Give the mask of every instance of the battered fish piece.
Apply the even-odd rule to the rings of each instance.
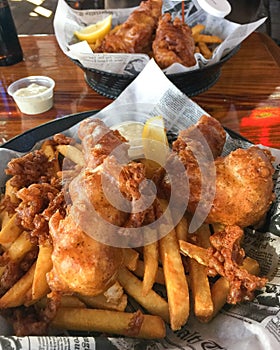
[[[91,118],[87,118],[81,122],[79,127],[78,134],[82,142],[83,153],[87,167],[93,169],[100,165],[114,150],[118,150],[118,157],[122,157],[124,161],[128,158],[128,147],[127,140],[120,134],[118,130],[112,130],[105,125],[100,119]]]
[[[177,152],[181,149],[185,149],[187,145],[190,145],[190,143],[194,142],[198,143],[196,145],[197,148],[202,148],[201,152],[204,152],[204,156],[206,156],[207,150],[204,148],[210,148],[210,150],[214,159],[221,155],[223,150],[224,145],[226,140],[226,133],[219,121],[212,117],[205,115],[203,115],[196,124],[186,129],[179,132],[179,136],[177,140],[173,142],[173,150]],[[204,143],[202,142],[204,139]]]
[[[153,48],[153,54],[156,61],[161,69],[165,69],[174,63],[179,63],[185,66],[189,67],[195,65],[196,61],[194,56],[195,50],[195,44],[190,27],[186,24],[182,22],[181,18],[176,17],[173,22],[170,14],[166,12],[159,21],[156,33],[156,36],[152,46]]]
[[[146,216],[146,210],[142,213],[134,212],[133,208],[139,206],[138,200],[141,195],[138,187],[145,178],[144,164],[133,162],[123,164],[120,160],[128,160],[126,140],[117,131],[113,131],[104,124],[101,120],[89,118],[80,124],[79,133],[82,142],[85,164],[78,175],[73,178],[69,185],[69,194],[71,199],[65,218],[57,212],[53,215],[49,223],[53,246],[53,252],[52,257],[53,267],[48,277],[48,282],[52,291],[67,293],[79,293],[85,295],[96,295],[107,290],[116,281],[117,273],[123,261],[123,251],[120,239],[119,231],[128,225],[134,217],[133,223],[140,227]],[[129,241],[132,237],[123,237]]]
[[[153,37],[155,33],[158,21],[162,11],[162,0],[148,0],[141,2],[139,7],[133,11],[125,22],[112,30],[103,40],[100,45],[93,50],[96,52],[119,53],[149,53],[151,49]]]
[[[119,267],[121,266],[123,259],[123,253],[121,249],[102,244],[83,232],[73,219],[71,215],[66,216],[65,220],[57,211],[52,217],[49,223],[50,232],[53,242],[53,250],[52,257],[53,267],[51,271],[48,275],[48,282],[51,289],[58,292],[69,293],[77,292],[83,295],[96,295],[102,293],[115,283]]]
[[[207,128],[207,124],[204,125],[204,137],[201,137],[201,132],[196,139],[194,130],[201,127],[201,121],[196,126],[191,128],[191,133],[187,130],[180,133],[178,139],[173,144],[173,150],[178,156],[184,165],[189,180],[190,192],[188,204],[188,210],[193,214],[200,203],[203,209],[207,211],[206,223],[221,223],[225,225],[235,225],[244,227],[257,224],[263,219],[274,199],[272,175],[273,177],[274,170],[272,163],[274,159],[269,151],[253,146],[247,149],[238,149],[232,152],[227,156],[214,159],[219,153],[215,151],[215,147],[211,140],[213,133],[213,129],[208,126],[209,132],[208,137],[206,132]],[[206,153],[201,140],[207,141],[212,152]],[[204,177],[202,181],[202,167],[204,170]],[[205,168],[208,172],[205,179]],[[202,191],[203,181],[205,186]],[[216,136],[220,133],[216,132]]]
[[[167,161],[166,168],[175,168],[178,158],[184,166],[189,188],[189,196],[184,204],[189,212],[200,216],[206,223],[220,223],[226,225],[234,225],[242,227],[259,224],[268,211],[275,197],[273,190],[273,178],[274,169],[272,164],[274,159],[270,151],[254,146],[247,149],[238,149],[224,157],[220,157],[225,140],[225,133],[219,122],[211,117],[203,116],[196,125],[180,132],[177,140],[173,142],[173,152]],[[171,191],[171,185],[167,174],[158,174],[157,182],[163,196],[170,197]],[[183,181],[177,188],[172,188],[173,193],[182,203],[180,187],[186,185]]]
[[[265,216],[275,198],[273,191],[273,180],[272,178],[274,171],[272,164],[273,158],[269,151],[254,146],[247,149],[237,149],[224,158],[218,158],[215,162],[216,172],[216,195],[210,212],[207,218],[207,222],[218,222],[229,225],[236,225],[243,227],[258,224]]]

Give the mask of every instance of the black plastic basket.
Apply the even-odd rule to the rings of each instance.
[[[166,75],[170,81],[184,93],[190,97],[197,95],[205,91],[214,85],[220,77],[221,72],[221,68],[225,62],[227,62],[230,58],[236,54],[240,47],[240,45],[238,45],[218,62],[214,64],[195,70],[181,73],[169,74]],[[86,68],[78,60],[71,60],[76,64],[84,71],[86,81],[91,88],[100,94],[109,98],[113,99],[117,98],[124,89],[135,79],[137,75],[132,76],[113,73],[91,68]]]

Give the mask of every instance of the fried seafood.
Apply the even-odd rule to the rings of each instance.
[[[209,116],[203,115],[196,124],[186,129],[180,131],[178,140],[173,143],[173,151],[177,152],[185,149],[187,144],[191,144],[196,143],[191,147],[196,147],[202,150],[200,151],[207,155],[207,150],[209,147],[214,159],[221,155],[223,150],[226,139],[226,133],[224,129],[219,122],[215,119]],[[204,142],[201,141],[204,140]]]
[[[224,158],[218,158],[215,162],[217,172],[216,177],[216,194],[213,205],[207,219],[210,222],[219,222],[231,225],[235,224],[244,227],[257,224],[263,219],[274,199],[272,177],[274,170],[272,164],[273,158],[270,152],[256,147],[251,147],[248,149],[239,149],[233,152]],[[231,208],[225,211],[225,208]]]
[[[227,298],[227,302],[233,304],[246,300],[252,300],[256,289],[261,289],[267,283],[267,278],[257,276],[250,274],[247,270],[240,267],[243,263],[245,252],[243,248],[241,248],[241,242],[243,238],[243,230],[237,226],[226,226],[223,230],[216,232],[211,236],[210,235],[211,248],[209,248],[209,256],[208,274],[214,276],[218,275],[226,277],[226,278],[229,283],[229,292]]]
[[[249,225],[258,221],[267,210],[272,199],[272,157],[270,153],[257,147],[238,150],[225,157],[221,157],[226,135],[219,121],[204,115],[197,124],[180,132],[166,165],[166,173],[157,179],[158,193],[152,191],[145,179],[147,162],[129,160],[127,140],[117,131],[112,131],[101,120],[90,118],[81,123],[78,132],[82,145],[61,135],[55,135],[53,139],[43,143],[40,152],[31,153],[9,163],[7,171],[12,177],[6,182],[4,194],[0,204],[0,314],[12,322],[16,335],[35,335],[47,333],[49,325],[60,328],[153,338],[165,336],[164,319],[175,330],[180,329],[186,322],[189,312],[189,301],[193,300],[195,315],[201,322],[209,322],[227,301],[234,304],[244,300],[252,299],[254,290],[264,287],[267,279],[259,276],[260,270],[257,261],[246,257],[242,247],[243,229],[236,225]],[[206,221],[215,223],[211,225],[205,223],[192,234],[187,220],[198,209],[201,202],[208,209]],[[168,221],[182,203],[177,197],[183,197],[183,210],[188,209],[186,214],[158,243],[159,233],[158,226],[170,227]],[[128,295],[152,315],[130,314],[126,311]],[[160,194],[168,195],[170,184],[174,184],[174,209]],[[154,287],[156,282],[166,285],[167,300],[160,296]],[[172,170],[181,182],[168,181],[168,169],[172,168],[172,162],[181,164]],[[188,204],[182,186],[187,175],[189,179],[190,196]],[[189,299],[189,293],[186,274],[189,278],[193,298]],[[142,321],[153,325],[143,333]],[[155,238],[152,243],[145,241],[144,235]],[[181,259],[180,252],[190,258]],[[118,245],[122,238],[126,245]],[[211,202],[208,192],[214,194]],[[224,226],[216,222],[230,223]],[[162,224],[156,221],[163,218]],[[132,249],[137,245],[141,249]]]
[[[176,17],[173,22],[170,13],[166,13],[160,18],[156,32],[156,35],[152,45],[153,49],[153,53],[154,57],[160,68],[164,69],[168,67],[174,63],[179,63],[185,66],[189,67],[195,65],[196,61],[194,56],[195,50],[195,44],[190,27],[187,24],[183,23],[181,19]]]
[[[181,251],[184,255],[189,256],[194,259],[199,263],[207,267],[207,275],[213,277],[222,276],[228,283],[227,303],[234,304],[247,300],[253,300],[255,289],[261,289],[267,283],[267,278],[257,276],[251,273],[244,268],[245,251],[241,246],[241,242],[243,238],[244,234],[243,230],[237,226],[226,226],[222,229],[218,230],[209,237],[210,248],[203,248],[184,241],[179,241]],[[194,241],[198,238],[194,233],[193,237]]]
[[[110,33],[105,36],[100,45],[93,49],[95,52],[122,53],[149,53],[151,49],[151,45],[152,41],[162,9],[162,0],[148,0],[141,2],[139,7],[133,11],[125,22],[113,29]]]
[[[83,183],[82,187],[86,189],[90,203],[105,220],[120,227],[139,227],[148,216],[153,216],[153,212],[157,207],[150,207],[146,210],[140,211],[141,199],[139,189],[139,185],[144,185],[145,175],[145,168],[144,164],[137,162],[130,162],[128,155],[128,145],[125,138],[116,130],[112,130],[105,125],[101,120],[95,119],[88,119],[81,123],[79,130],[79,137],[81,138],[86,162],[87,166],[74,181],[70,189],[73,198],[79,196],[76,190],[78,183]],[[104,192],[102,187],[106,182],[109,186],[110,190],[110,200],[114,205],[109,203]],[[119,207],[123,207],[124,211],[119,211]]]
[[[107,127],[101,120],[97,119],[89,119],[82,121],[78,131],[78,134],[82,142],[83,153],[87,167],[93,169],[99,165],[103,163],[104,159],[108,156],[115,150],[115,152],[118,151],[118,156],[122,156],[127,158],[127,154],[128,146],[126,143],[126,139],[120,134],[118,130],[112,130]]]
[[[145,178],[144,164],[132,162],[127,164],[118,163],[122,160],[128,161],[126,140],[116,131],[110,130],[101,120],[89,119],[81,123],[79,130],[79,135],[82,141],[85,166],[78,175],[73,178],[69,185],[69,193],[71,198],[70,209],[65,218],[57,213],[50,219],[50,232],[53,242],[53,268],[49,276],[49,284],[52,290],[62,292],[78,292],[85,295],[96,295],[108,289],[116,280],[117,272],[123,262],[123,253],[118,241],[120,237],[118,233],[124,228],[131,227],[140,227],[145,219],[154,208],[153,204],[147,210],[139,211],[139,201],[140,197],[139,186]],[[127,237],[128,241],[132,239],[140,239],[141,237]]]
[[[121,249],[101,244],[83,232],[73,219],[71,215],[67,215],[64,219],[58,212],[52,216],[50,223],[50,231],[53,242],[53,251],[52,255],[53,267],[48,276],[48,282],[52,290],[67,293],[77,292],[84,295],[96,295],[108,289],[116,280],[118,270],[122,262],[122,253]]]
[[[215,143],[208,142],[208,137],[206,131],[209,126],[204,125],[203,138],[201,132],[195,137],[194,128],[191,128],[192,132],[184,131],[179,133],[179,137],[173,144],[173,150],[178,156],[183,163],[189,180],[190,190],[188,209],[191,213],[194,213],[200,201],[204,201],[203,207],[209,210],[207,217],[206,222],[211,223],[219,222],[228,225],[237,225],[241,227],[245,227],[259,223],[267,212],[274,198],[272,177],[274,170],[272,164],[273,158],[270,151],[254,146],[247,149],[238,149],[223,157],[219,157],[214,160],[212,155],[217,156],[220,152],[209,153],[205,153],[203,143],[207,142],[212,150]],[[207,169],[213,169],[208,179],[202,179],[202,168]],[[203,181],[207,181],[212,182],[212,186],[205,185],[203,194],[202,189]],[[213,196],[211,202],[207,202],[207,192],[212,192]],[[208,135],[213,135],[213,128],[211,128]],[[201,121],[195,127],[201,129]],[[210,178],[210,176],[214,176],[214,181]]]

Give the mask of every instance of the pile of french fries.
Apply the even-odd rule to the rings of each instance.
[[[170,326],[172,330],[178,330],[187,322],[190,312],[190,306],[192,302],[195,316],[202,322],[209,322],[218,312],[226,302],[229,287],[229,283],[224,277],[220,277],[214,284],[210,283],[204,262],[205,250],[209,247],[210,225],[203,225],[196,233],[195,243],[190,243],[188,231],[188,219],[185,215],[176,226],[164,237],[158,241],[142,247],[133,249],[129,248],[124,249],[124,263],[119,272],[117,282],[105,293],[95,296],[87,296],[76,294],[62,296],[59,308],[50,326],[59,329],[82,331],[95,331],[108,334],[114,334],[144,338],[163,338],[166,333],[166,324]],[[39,244],[37,257],[35,261],[25,274],[15,282],[11,288],[0,297],[0,310],[32,306],[39,309],[44,308],[48,299],[52,297],[46,277],[52,267],[52,244],[48,241]],[[0,243],[3,257],[0,269],[0,278],[5,275],[5,271],[10,263],[19,264],[23,259],[34,247],[29,233],[17,225],[16,214],[9,214],[5,207],[1,210],[1,220]],[[55,160],[57,165],[57,176],[61,177],[62,170],[60,166],[59,157],[64,157],[71,160],[74,164],[83,165],[83,155],[79,144],[73,145],[60,145],[54,146],[46,141],[41,147],[49,160]],[[244,268],[255,275],[259,273],[258,263],[254,260],[245,258]],[[128,297],[133,298],[146,312],[127,312]],[[10,196],[12,201],[16,199],[18,189],[14,188],[8,179],[5,189],[5,196]],[[165,286],[167,294],[167,300],[157,292],[157,285]],[[168,204],[161,199],[162,209],[167,209]]]
[[[191,28],[193,38],[195,42],[195,51],[196,53],[200,53],[207,59],[211,59],[213,54],[213,51],[216,47],[218,45],[222,42],[222,40],[219,36],[208,34],[204,34],[205,28],[206,27],[202,24],[197,24]]]

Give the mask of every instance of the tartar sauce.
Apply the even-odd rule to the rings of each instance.
[[[31,83],[31,84],[24,88],[20,88],[20,89],[16,91],[14,95],[17,96],[25,97],[37,95],[47,90],[48,88],[48,87],[34,83]]]
[[[52,108],[53,104],[53,91],[46,86],[40,85],[36,83],[32,83],[25,88],[21,88],[16,91],[13,96],[19,108],[23,113],[28,114],[37,114],[42,113]]]

